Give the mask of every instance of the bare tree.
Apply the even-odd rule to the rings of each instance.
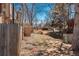
[[[30,11],[29,6],[28,4],[24,4],[23,2],[22,7],[22,9],[25,22],[28,21],[29,21],[29,24],[32,25],[33,25],[33,20],[35,16],[34,8],[34,4],[32,3],[31,5],[30,3],[31,7],[30,6],[31,10]],[[28,18],[28,19],[27,20],[27,18]]]

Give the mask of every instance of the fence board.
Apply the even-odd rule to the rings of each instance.
[[[17,47],[18,47],[19,33],[19,29],[18,24],[0,24],[0,56],[14,56],[18,55]]]

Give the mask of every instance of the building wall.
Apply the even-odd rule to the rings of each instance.
[[[2,12],[2,3],[0,3],[0,23],[4,22],[3,21]]]
[[[0,12],[1,14],[2,7],[1,3],[0,6]]]
[[[0,18],[0,23],[9,23],[11,22],[11,16],[9,16],[13,13],[10,12],[12,12],[11,9],[11,4],[9,3],[1,3],[0,6],[1,13],[0,14],[1,15]],[[1,21],[2,21],[3,22],[1,22]]]

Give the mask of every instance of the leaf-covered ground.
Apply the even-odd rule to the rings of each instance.
[[[62,43],[64,42],[60,39],[56,39],[49,36],[48,35],[38,34],[33,33],[33,35],[32,33],[30,37],[24,37],[22,41],[21,39],[20,53],[21,56],[64,56],[68,55],[66,56],[73,55],[73,52],[69,50],[71,46],[72,45],[68,44]]]

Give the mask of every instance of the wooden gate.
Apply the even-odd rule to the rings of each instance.
[[[18,48],[19,36],[19,32],[20,30],[18,24],[0,24],[0,56],[17,56],[18,54]]]

